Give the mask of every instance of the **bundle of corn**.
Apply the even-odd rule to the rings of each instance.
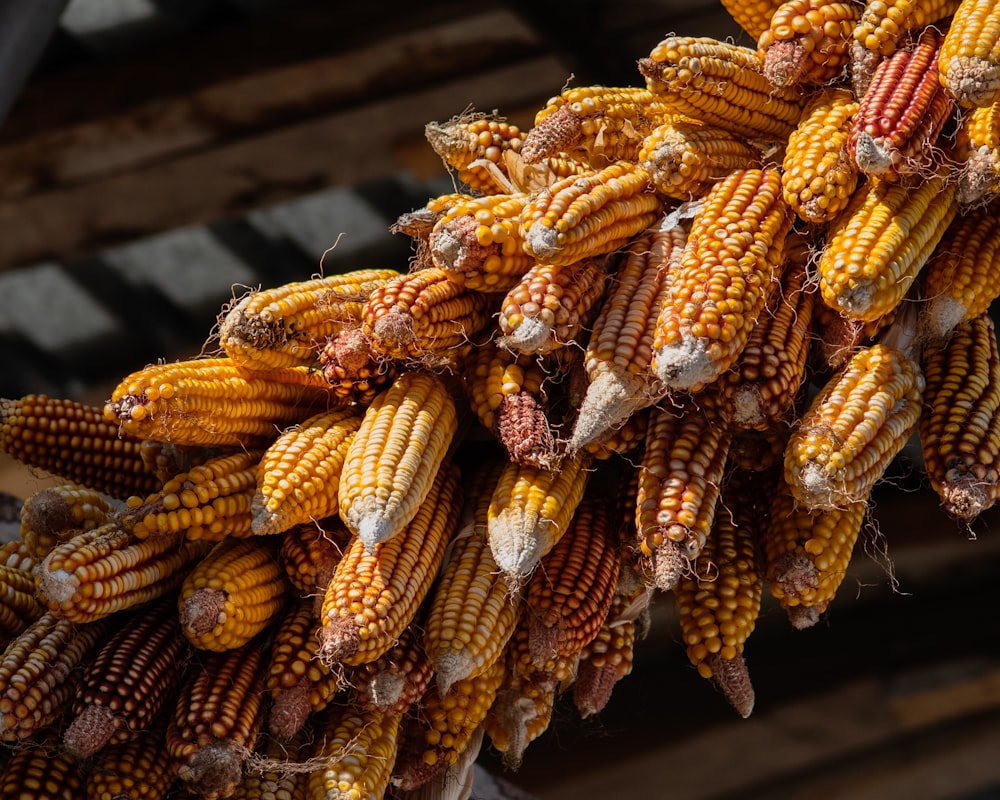
[[[430,199],[392,227],[413,238],[418,255],[409,270],[367,269],[292,283],[238,297],[219,314],[218,354],[147,367],[125,376],[103,408],[38,396],[0,400],[0,449],[67,482],[26,499],[19,540],[0,553],[0,733],[24,745],[0,774],[6,793],[47,798],[33,761],[39,750],[95,797],[309,797],[377,797],[455,781],[487,745],[513,766],[550,722],[555,697],[571,688],[580,715],[598,714],[631,666],[652,598],[673,594],[687,656],[744,717],[754,709],[747,645],[766,589],[801,629],[827,614],[864,526],[871,492],[911,435],[919,435],[929,480],[946,513],[968,526],[1000,496],[1000,359],[988,309],[997,293],[997,77],[1000,61],[996,4],[985,0],[852,4],[790,0],[731,5],[759,48],[678,35],[654,44],[631,87],[578,86],[553,97],[525,132],[499,118],[476,114],[427,125],[427,138],[466,190]]]

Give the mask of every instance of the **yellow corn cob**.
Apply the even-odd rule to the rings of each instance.
[[[815,284],[808,282],[807,257],[792,257],[784,268],[779,290],[769,299],[734,367],[720,379],[721,401],[732,424],[740,428],[773,429],[787,423],[805,378],[814,303],[816,297]]]
[[[362,332],[369,340],[374,351],[384,357],[395,359],[416,359],[433,356],[444,356],[463,345],[489,324],[492,312],[488,295],[470,289],[450,279],[442,268],[429,267],[389,281],[371,294],[362,314]]]
[[[555,264],[569,264],[587,258],[614,252],[654,222],[660,216],[663,200],[651,190],[647,172],[631,162],[617,162],[606,167],[577,176],[569,176],[536,193],[524,207],[521,218],[525,251],[540,261]]]
[[[487,539],[488,514],[493,491],[504,468],[504,463],[496,459],[485,462],[473,475],[465,491],[466,500],[461,527],[456,535],[440,579],[432,590],[423,639],[428,659],[432,665],[441,695],[446,695],[455,682],[480,674],[497,660],[512,634],[522,606],[521,595],[498,568]]]
[[[977,317],[986,312],[1000,291],[1000,201],[975,208],[954,218],[928,261],[922,276],[923,301],[920,307],[920,325],[923,336],[933,339],[946,337],[962,321]]]
[[[256,750],[240,782],[231,796],[231,800],[307,800],[306,789],[309,774],[302,765],[310,754],[312,730],[307,729],[292,741],[286,742],[271,737],[261,736],[258,741]]]
[[[252,532],[257,535],[283,532],[294,525],[335,515],[338,511],[338,488],[345,455],[361,422],[362,414],[353,407],[322,412],[283,432],[265,452],[258,467],[256,492],[252,504]]]
[[[218,653],[209,653],[191,669],[181,684],[174,709],[167,726],[166,741],[171,770],[187,788],[205,800],[217,800],[231,795],[239,782],[247,755],[254,749],[263,721],[264,684],[267,671],[267,649],[265,641],[253,640],[244,646]]]
[[[495,178],[491,169],[481,162],[487,161],[506,177],[506,166],[503,156],[506,151],[518,152],[523,145],[524,135],[518,126],[509,123],[497,115],[473,113],[459,116],[444,123],[430,122],[425,127],[425,136],[431,147],[442,159],[446,165],[456,170],[459,181],[472,189],[483,194],[492,194],[505,191],[505,186]]]
[[[433,678],[434,668],[423,646],[423,618],[419,613],[412,623],[406,628],[392,648],[376,660],[351,668],[347,677],[354,700],[362,707],[371,707],[383,711],[404,714],[423,696]]]
[[[116,513],[115,520],[120,526],[138,539],[144,539],[181,534],[188,540],[218,541],[228,537],[244,537],[251,534],[252,513],[251,508],[256,489],[258,469],[262,454],[262,450],[243,450],[234,454],[218,456],[167,481],[160,490],[145,497],[133,496],[126,501],[127,507]]]
[[[71,710],[71,722],[63,729],[62,742],[64,749],[81,759],[91,758],[106,746],[124,742],[152,726],[160,711],[170,703],[184,675],[190,650],[179,629],[175,597],[170,595],[141,610],[104,645],[84,670]]]
[[[1000,358],[994,325],[989,315],[985,313],[959,324],[947,340],[929,344],[922,352],[922,365],[926,386],[919,430],[925,468],[932,487],[941,498],[943,510],[969,523],[996,502],[1000,488]]]
[[[341,687],[341,678],[315,657],[320,643],[318,634],[319,622],[314,603],[310,597],[291,603],[275,631],[265,688],[271,699],[267,715],[267,729],[270,734],[284,740],[290,740],[304,729],[311,714],[326,708]]]
[[[941,50],[940,71],[940,82],[962,106],[987,106],[1000,99],[1000,7],[992,0],[963,0],[957,5]]]
[[[867,498],[849,502],[841,507],[818,511],[811,511],[797,503],[790,486],[780,481],[772,503],[763,540],[765,559],[765,576],[771,593],[786,611],[793,625],[800,629],[814,625],[835,595],[846,574],[846,569],[865,517]]]
[[[768,27],[771,18],[781,4],[783,0],[753,0],[749,2],[743,2],[739,0],[721,0],[722,5],[736,23],[756,41]]]
[[[703,548],[714,518],[731,437],[720,415],[714,398],[680,396],[661,407],[654,408],[650,416],[645,449],[639,470],[635,511],[635,522],[639,545],[644,556],[652,561],[648,570],[656,586],[665,592],[671,589],[687,563],[696,558]]]
[[[400,273],[389,269],[365,269],[302,281],[287,283],[274,288],[250,292],[235,301],[220,320],[218,336],[221,348],[235,363],[251,369],[264,370],[314,363],[325,342],[345,327],[359,322],[362,308],[370,292]]]
[[[352,535],[338,516],[296,525],[282,535],[279,556],[290,583],[301,595],[309,597],[323,592]]]
[[[0,565],[17,568],[30,572],[34,570],[37,562],[31,553],[20,539],[14,539],[0,545]]]
[[[544,398],[543,386],[546,382],[547,374],[540,360],[531,356],[498,347],[493,339],[476,345],[468,358],[462,376],[472,410],[482,425],[491,432],[496,433],[497,414],[504,398],[524,392]]]
[[[421,714],[409,717],[401,732],[402,744],[393,769],[392,783],[398,790],[409,791],[422,785],[454,763],[473,740],[473,736],[485,719],[494,701],[505,672],[505,660],[501,658],[479,675],[456,681],[444,697],[433,682],[420,702]]]
[[[457,467],[447,463],[439,469],[432,485],[411,520],[399,534],[370,548],[360,537],[356,537],[335,570],[324,597],[321,618],[322,625],[320,657],[328,666],[338,663],[354,665],[374,660],[386,652],[411,621],[429,590],[444,557],[446,548],[458,525],[462,501]]]
[[[909,46],[899,49],[879,64],[852,120],[848,140],[848,149],[861,173],[895,182],[905,175],[929,172],[938,158],[937,140],[955,104],[937,81],[937,65],[943,34],[930,26]]]
[[[109,630],[107,621],[77,624],[46,611],[9,643],[0,655],[0,740],[10,742],[29,739],[64,713],[79,683],[81,666]]]
[[[991,201],[1000,191],[1000,100],[990,105],[969,110],[962,114],[955,134],[955,158],[959,165],[957,199],[964,208]]]
[[[814,399],[792,434],[785,451],[784,468],[785,479],[798,502],[810,509],[832,509],[863,501],[917,426],[924,383],[918,364],[903,350],[886,343],[877,343],[856,353],[842,373],[829,380]]]
[[[165,740],[165,722],[152,729],[140,732],[125,742],[105,747],[93,760],[86,781],[86,800],[165,800],[175,777],[170,769]]]
[[[4,645],[12,638],[18,635],[43,613],[43,609],[35,599],[36,579],[30,570],[4,564],[0,564],[0,644]]]
[[[370,342],[358,326],[346,328],[327,341],[319,355],[319,363],[334,395],[341,400],[363,406],[369,405],[376,395],[390,384],[398,375],[399,370],[396,362],[379,357],[373,349]]]
[[[764,59],[763,73],[775,87],[794,85],[823,85],[838,78],[847,66],[854,29],[862,9],[855,3],[824,0],[787,0],[776,9],[769,22],[769,26],[757,39],[758,54]]]
[[[874,181],[865,190],[859,191],[838,218],[832,222],[828,234],[828,243],[818,263],[820,290],[825,303],[858,320],[873,321],[895,309],[939,242],[956,213],[955,185],[942,169],[931,178],[913,185]]]
[[[129,374],[117,385],[104,409],[105,420],[120,425],[122,431],[133,436],[185,445],[227,446],[261,444],[274,438],[275,430],[327,408],[335,399],[322,373],[305,367],[291,367],[261,371],[246,369],[227,358],[200,358],[191,360],[153,365]]]
[[[666,295],[667,277],[678,262],[688,236],[679,221],[669,214],[629,245],[626,259],[619,266],[607,297],[595,322],[585,351],[585,366],[588,384],[578,410],[568,448],[572,453],[623,423],[639,410],[653,404],[664,396],[666,391],[651,369],[653,339],[657,317]]]
[[[70,400],[53,398],[39,394],[29,394],[17,399],[0,398],[0,450],[18,461],[115,498],[123,498],[137,492],[151,492],[159,488],[160,481],[147,471],[141,458],[139,441],[113,423],[106,421],[101,408]]]
[[[729,131],[697,120],[680,117],[669,121],[653,129],[643,142],[636,159],[648,173],[651,184],[659,193],[675,199],[688,200],[704,196],[714,184],[734,170],[756,167],[761,163],[761,151]]]
[[[181,584],[178,608],[183,634],[194,647],[203,650],[221,651],[240,647],[270,625],[283,610],[289,584],[283,568],[278,559],[278,542],[255,537],[250,539],[230,539],[217,543],[188,573]]]
[[[858,44],[869,51],[886,57],[893,52],[903,35],[910,31],[916,31],[951,16],[959,5],[959,0],[868,0],[854,29],[853,37]]]
[[[590,456],[580,453],[563,459],[558,470],[547,470],[511,463],[505,466],[492,493],[487,518],[487,537],[494,559],[512,587],[520,587],[540,560],[552,549],[565,532],[580,501],[590,476]]]
[[[77,760],[70,754],[59,750],[57,745],[50,738],[44,741],[28,743],[18,748],[0,772],[0,796],[14,800],[80,800],[83,796],[86,772],[85,764]]]
[[[652,370],[669,389],[695,391],[713,381],[735,362],[777,281],[784,254],[786,236],[793,218],[781,195],[781,172],[775,168],[736,170],[712,188],[693,219],[690,235],[677,267],[670,276],[667,293],[657,320],[653,343]]]
[[[527,354],[544,354],[571,343],[592,320],[596,313],[603,294],[608,276],[602,260],[588,258],[577,262],[555,264],[539,263],[534,266],[508,291],[501,304],[498,323],[501,334],[498,345]]]
[[[20,536],[22,541],[38,562],[55,546],[79,532],[90,530],[109,521],[112,513],[119,505],[103,493],[72,483],[66,483],[40,490],[27,497],[22,507],[20,517]]]
[[[310,774],[307,783],[307,797],[311,800],[338,800],[350,798],[361,800],[376,800],[386,795],[397,750],[402,714],[347,707],[332,709],[322,729],[318,731],[314,758],[320,759],[321,766]]]
[[[782,192],[785,200],[799,218],[806,222],[823,223],[830,221],[847,205],[858,184],[858,170],[847,149],[851,121],[858,108],[858,103],[849,89],[834,86],[818,91],[804,109],[800,122],[788,138],[782,163]]]
[[[676,113],[730,131],[739,136],[774,141],[784,140],[794,130],[801,113],[802,102],[796,86],[776,89],[763,74],[763,59],[753,49],[706,37],[667,37],[653,48],[649,57],[638,61],[639,72],[645,77],[647,87],[672,105]]]
[[[554,681],[544,679],[536,681],[508,668],[508,672],[484,723],[484,727],[494,749],[501,753],[504,766],[511,770],[519,770],[526,747],[547,729],[551,721],[557,691]]]
[[[526,135],[519,155],[530,164],[563,153],[599,168],[620,160],[635,160],[643,139],[656,126],[675,114],[670,105],[644,87],[585,86],[566,89],[559,95],[550,99],[535,116],[533,128]]]
[[[168,593],[179,586],[192,562],[204,556],[210,547],[210,543],[198,541],[189,542],[179,535],[157,537],[145,540],[139,540],[110,523],[82,534],[54,548],[38,566],[38,600],[57,616],[76,622],[89,622],[144,603]]]

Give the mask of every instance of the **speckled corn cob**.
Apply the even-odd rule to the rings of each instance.
[[[396,362],[382,358],[376,354],[367,338],[358,326],[344,329],[328,340],[319,355],[319,363],[333,393],[338,399],[363,406],[368,406],[377,394],[389,385],[399,375],[399,366]]]
[[[822,0],[787,0],[776,9],[769,22],[768,28],[757,39],[757,50],[764,60],[763,73],[775,87],[798,85],[820,86],[837,79],[847,67],[854,28],[861,14],[861,8],[857,3]]]
[[[20,538],[36,560],[40,561],[53,547],[80,532],[90,530],[109,521],[111,514],[119,505],[103,493],[91,489],[87,489],[75,483],[66,483],[46,488],[33,493],[25,499],[20,515]]]
[[[530,355],[516,352],[500,347],[491,339],[475,347],[466,362],[462,377],[471,407],[482,426],[500,438],[501,433],[497,428],[499,412],[503,404],[504,398],[526,392],[542,400],[545,396],[543,388],[549,376],[543,365],[544,361]]]
[[[139,733],[125,742],[105,747],[97,755],[91,765],[86,782],[86,800],[167,800],[169,789],[176,779],[170,769],[165,737],[165,720],[156,727]]]
[[[325,722],[318,731],[314,757],[320,759],[322,766],[310,773],[307,783],[307,797],[311,800],[338,800],[342,798],[357,798],[361,800],[376,800],[386,795],[396,757],[400,732],[401,714],[347,706],[331,709]]]
[[[1000,99],[1000,7],[992,0],[963,0],[957,6],[942,47],[940,65],[940,82],[962,106],[987,106]]]
[[[434,668],[423,645],[423,615],[419,613],[412,623],[406,628],[397,641],[388,651],[374,661],[359,665],[348,670],[346,678],[350,685],[350,694],[361,707],[370,707],[387,712],[406,713],[423,696],[434,677]]]
[[[955,137],[955,158],[959,165],[957,200],[964,208],[991,201],[1000,191],[1000,100],[990,105],[969,110],[961,115]]]
[[[508,175],[504,155],[508,151],[517,153],[523,145],[524,135],[518,126],[509,123],[500,116],[474,113],[454,118],[444,123],[430,122],[425,127],[425,137],[432,148],[448,166],[457,171],[458,180],[474,191],[487,195],[505,191],[506,187],[494,177],[494,172],[482,162],[490,162],[503,176]]]
[[[79,800],[83,795],[86,772],[86,766],[68,753],[61,751],[50,736],[42,741],[26,743],[18,748],[0,772],[0,796],[14,800]]]

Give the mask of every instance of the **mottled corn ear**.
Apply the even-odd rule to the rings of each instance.
[[[456,170],[458,179],[472,190],[484,194],[492,194],[505,191],[507,186],[496,179],[494,171],[484,161],[506,176],[506,166],[503,154],[508,151],[517,153],[523,145],[524,135],[518,126],[509,123],[500,116],[474,113],[456,117],[444,123],[430,122],[425,127],[425,137],[432,148],[448,166]]]
[[[787,0],[776,9],[769,22],[768,28],[757,39],[758,52],[764,59],[763,73],[774,86],[805,85],[819,86],[835,80],[845,71],[849,60],[850,44],[853,40],[853,31],[861,13],[860,4],[849,2],[831,2],[827,0]]]
[[[282,534],[279,556],[291,585],[303,596],[313,596],[325,590],[333,571],[343,554],[352,535],[338,516],[297,525]]]
[[[402,715],[393,711],[388,712],[348,705],[330,709],[327,717],[317,729],[314,756],[322,765],[308,776],[306,795],[310,798],[378,798],[386,796],[393,767],[396,760]]]
[[[68,753],[59,749],[58,744],[50,736],[39,742],[26,743],[16,749],[0,773],[0,796],[18,800],[75,800],[82,797],[87,773],[86,765]]]
[[[1000,99],[1000,7],[992,0],[962,0],[957,6],[942,47],[940,65],[940,82],[962,106],[987,106]]]
[[[499,347],[493,338],[476,346],[467,358],[462,377],[472,410],[482,425],[492,433],[497,434],[498,413],[503,403],[504,398],[525,392],[540,399],[545,397],[544,387],[549,377],[543,359]]]
[[[412,623],[406,628],[397,641],[388,651],[374,661],[359,665],[348,670],[346,678],[349,683],[352,696],[361,707],[370,707],[387,712],[406,713],[424,695],[434,676],[434,668],[423,646],[423,618],[419,613]]]
[[[319,363],[332,391],[337,398],[365,407],[399,375],[399,365],[394,361],[384,359],[376,354],[367,338],[359,327],[346,328],[327,341],[319,355]]]
[[[968,110],[960,116],[955,136],[955,158],[959,165],[957,199],[964,208],[991,201],[1000,191],[1000,100],[989,105]]]
[[[54,546],[80,532],[90,530],[109,521],[110,515],[119,505],[103,493],[71,483],[54,486],[34,492],[25,499],[20,512],[20,538],[36,560],[40,561]]]
[[[161,800],[169,796],[168,792],[175,779],[170,767],[165,738],[165,723],[161,714],[159,724],[152,729],[140,732],[121,744],[109,745],[102,749],[92,761],[86,780],[86,800],[138,800],[143,797],[152,800]]]

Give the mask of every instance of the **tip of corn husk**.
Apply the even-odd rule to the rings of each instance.
[[[244,756],[236,744],[218,740],[216,743],[201,746],[186,765],[177,771],[183,782],[201,797],[224,797],[231,794],[241,779]]]
[[[995,149],[984,146],[972,153],[962,166],[957,180],[956,195],[957,202],[962,206],[968,208],[986,201],[1000,190],[1000,162]]]
[[[941,73],[944,77],[944,82],[949,91],[960,105],[968,107],[989,105],[1000,93],[1000,67],[985,58],[974,56],[955,57],[950,59],[947,65],[941,63]]]
[[[756,385],[740,385],[733,394],[733,405],[732,422],[741,427],[753,428],[764,423],[766,419],[763,400],[760,390]]]
[[[880,140],[863,131],[858,134],[855,142],[854,155],[855,164],[861,172],[871,176],[881,176],[890,171],[893,165],[893,160],[890,153]]]
[[[365,689],[365,694],[371,705],[380,710],[388,710],[397,704],[402,696],[407,684],[407,678],[404,674],[391,670],[382,670],[373,676],[367,683]]]
[[[573,687],[573,702],[581,717],[585,718],[601,712],[607,705],[610,700],[613,690],[619,679],[619,673],[615,665],[608,663],[596,665],[591,660],[581,660]]]
[[[920,311],[920,337],[925,341],[945,338],[965,318],[966,308],[955,299],[944,294],[936,297],[929,299]]]
[[[356,534],[369,554],[373,553],[376,546],[400,532],[403,527],[395,517],[388,514],[387,510],[378,498],[371,495],[355,499],[341,515],[344,522],[351,531]]]
[[[844,488],[836,482],[822,465],[814,461],[809,461],[794,473],[794,482],[791,487],[797,500],[810,510],[833,510],[849,504],[854,499],[845,496]]]
[[[271,508],[271,498],[266,497],[259,488],[251,502],[251,530],[254,535],[269,535],[283,532],[294,525],[296,521],[282,508],[280,503],[275,503],[276,508]]]
[[[940,490],[941,504],[946,513],[966,522],[972,522],[982,513],[993,505],[997,498],[997,484],[982,480],[972,473],[964,473],[951,480],[943,481]]]
[[[653,360],[653,368],[658,378],[667,388],[675,390],[695,390],[717,378],[720,370],[716,361],[710,357],[705,340],[687,335],[675,344],[663,346],[656,350]]]
[[[320,646],[317,652],[317,656],[322,664],[328,668],[332,668],[339,663],[357,653],[360,646],[360,640],[357,627],[352,618],[338,616],[331,619],[327,619],[320,631]]]
[[[44,560],[38,572],[38,586],[37,590],[38,598],[42,603],[50,607],[57,607],[70,601],[80,588],[80,583],[78,578],[67,570],[49,570],[45,568]]]
[[[64,749],[76,758],[87,759],[94,755],[108,743],[116,730],[121,726],[121,719],[105,706],[87,705],[74,719],[64,731],[62,741]]]
[[[579,407],[567,448],[570,454],[574,453],[625,422],[632,414],[656,400],[650,395],[648,404],[642,391],[647,383],[640,378],[629,374],[624,375],[605,369],[597,374],[589,384]]]
[[[506,508],[490,521],[488,527],[488,539],[491,551],[499,569],[504,573],[513,590],[519,589],[539,562],[542,556],[541,532],[551,523],[538,518],[537,514],[525,512],[516,508]]]
[[[818,606],[805,606],[801,605],[789,606],[785,609],[790,623],[797,630],[804,630],[813,626],[817,623],[826,607],[825,603]]]
[[[498,339],[497,343],[500,347],[526,354],[534,354],[550,350],[554,334],[552,328],[537,317],[525,316],[511,333]]]
[[[450,649],[436,655],[433,661],[434,672],[439,694],[442,697],[446,696],[451,688],[456,682],[470,677],[473,667],[472,661],[465,650]]]
[[[742,718],[746,719],[751,715],[755,704],[755,694],[743,654],[739,653],[732,659],[724,659],[717,653],[713,653],[706,658],[706,663],[711,669],[713,679],[732,706]]]
[[[558,242],[558,232],[552,227],[537,223],[527,229],[525,240],[526,247],[535,258],[544,261],[549,260],[558,254],[561,249]]]
[[[212,632],[225,616],[227,595],[226,591],[204,587],[199,589],[180,603],[179,612],[181,627],[185,635],[192,638],[202,637]]]
[[[272,701],[268,714],[268,730],[273,736],[285,740],[291,739],[303,729],[312,711],[310,695],[312,686],[311,679],[304,678],[294,686],[280,691],[272,697]]]

